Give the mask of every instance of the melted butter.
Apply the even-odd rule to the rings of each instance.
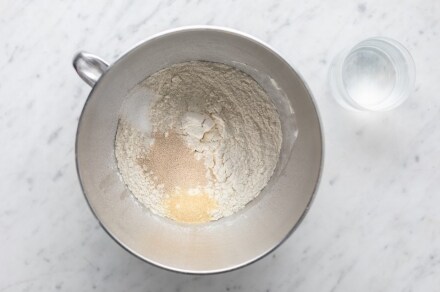
[[[164,204],[167,211],[168,217],[179,222],[188,223],[203,223],[207,222],[212,221],[211,214],[217,207],[217,203],[214,199],[209,196],[205,194],[196,195],[182,194],[176,194],[165,200]]]

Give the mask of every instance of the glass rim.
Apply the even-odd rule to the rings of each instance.
[[[408,49],[399,42],[391,38],[378,36],[365,39],[357,43],[353,46],[345,49],[339,54],[338,54],[330,68],[330,86],[335,99],[344,107],[354,110],[365,111],[387,111],[395,108],[401,104],[407,99],[414,88],[415,80],[415,65],[414,60]],[[370,47],[380,51],[389,59],[393,66],[397,71],[396,67],[403,63],[406,65],[405,72],[407,78],[407,82],[404,82],[404,88],[399,90],[397,99],[391,102],[389,98],[395,89],[393,88],[389,96],[379,103],[373,106],[364,106],[360,104],[350,96],[345,87],[342,76],[343,68],[348,56],[355,51],[365,47]],[[399,56],[391,55],[390,51],[397,52]]]

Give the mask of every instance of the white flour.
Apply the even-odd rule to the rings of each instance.
[[[276,166],[280,152],[282,137],[279,117],[274,106],[267,95],[254,79],[240,70],[223,64],[208,62],[188,62],[171,66],[152,75],[139,85],[156,94],[157,98],[151,107],[150,113],[145,113],[152,125],[153,133],[146,133],[136,129],[130,121],[122,120],[118,127],[115,152],[122,178],[135,197],[147,207],[157,214],[179,220],[170,210],[170,205],[165,203],[178,193],[180,200],[174,205],[178,210],[182,210],[182,191],[192,196],[205,196],[203,200],[191,205],[192,208],[209,205],[209,216],[207,220],[215,220],[235,213],[256,197],[268,182]],[[151,162],[155,159],[159,162],[153,165],[164,165],[172,170],[182,166],[178,160],[175,168],[169,160],[159,163],[167,153],[150,154],[156,137],[160,137],[160,143],[166,143],[169,133],[182,139],[196,159],[184,158],[192,165],[196,165],[198,160],[203,162],[206,172],[206,184],[193,186],[183,190],[178,186],[173,186],[173,191],[167,190],[166,183],[151,170]],[[199,213],[193,221],[202,222],[202,218]],[[191,175],[191,166],[187,166],[187,173]],[[158,173],[169,171],[156,168]],[[139,163],[145,157],[146,164]]]

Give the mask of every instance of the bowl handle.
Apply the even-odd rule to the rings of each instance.
[[[89,85],[93,87],[94,85],[105,71],[107,70],[109,66],[107,62],[96,56],[92,54],[85,52],[80,52],[75,55],[73,61],[73,65],[76,71],[81,78]]]

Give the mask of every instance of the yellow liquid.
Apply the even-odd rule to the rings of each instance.
[[[165,200],[164,204],[167,211],[168,217],[179,222],[188,223],[202,223],[207,222],[211,220],[211,212],[217,208],[217,204],[214,199],[205,194],[200,195],[176,194]]]

